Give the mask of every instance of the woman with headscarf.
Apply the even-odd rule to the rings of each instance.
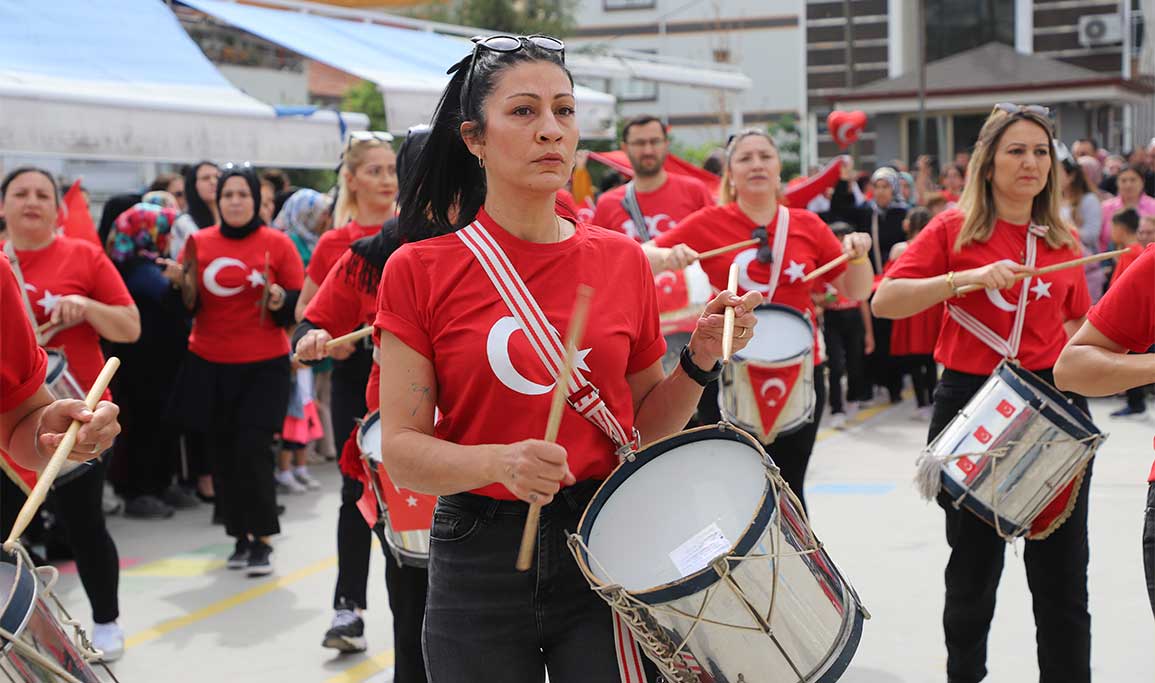
[[[179,217],[173,227],[170,237],[170,255],[174,258],[179,255],[189,235],[199,230],[216,224],[218,220],[216,204],[217,185],[220,173],[215,163],[208,161],[202,161],[185,169],[184,175],[187,212]]]
[[[180,294],[165,275],[165,269],[176,264],[162,257],[167,254],[172,228],[179,214],[175,200],[166,192],[152,192],[116,218],[105,248],[121,275],[140,312],[142,336],[133,344],[111,344],[109,349],[123,361],[113,388],[123,409],[123,434],[114,447],[115,456],[110,467],[110,478],[117,493],[126,500],[124,515],[140,519],[171,518],[174,508],[192,508],[199,504],[196,498],[174,483],[180,455],[179,433],[165,420],[164,412],[188,338],[188,317],[181,303]]]
[[[208,435],[219,502],[224,516],[227,534],[235,539],[235,549],[226,564],[230,569],[246,569],[251,577],[272,573],[270,537],[279,532],[271,454],[273,437],[282,427],[289,396],[289,344],[283,327],[291,323],[304,269],[292,241],[281,232],[263,225],[259,217],[260,183],[250,164],[239,165],[228,164],[222,169],[216,201],[221,223],[191,235],[181,255],[182,271],[178,277],[185,305],[195,314],[189,346],[170,407],[171,414],[188,428]]]

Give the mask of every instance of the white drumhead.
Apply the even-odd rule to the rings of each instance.
[[[748,444],[724,439],[709,439],[685,444],[663,453],[626,478],[605,502],[593,521],[588,542],[591,571],[603,582],[620,584],[629,591],[640,592],[677,581],[707,565],[709,561],[733,547],[742,537],[761,505],[768,483],[760,453]],[[715,528],[725,540],[727,546],[716,553],[719,543]]]
[[[813,332],[808,322],[797,314],[771,308],[755,310],[758,321],[754,331],[754,336],[740,354],[741,358],[771,362],[781,362],[797,357],[814,347]]]
[[[378,413],[372,413],[367,417],[365,422],[358,431],[358,446],[362,453],[375,462],[381,462],[381,431],[379,417]]]

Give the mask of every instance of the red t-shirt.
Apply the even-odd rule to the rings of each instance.
[[[1144,250],[1143,245],[1136,243],[1129,246],[1127,252],[1121,255],[1118,260],[1110,281],[1112,285],[1119,279],[1124,271],[1140,257]]]
[[[718,202],[702,182],[692,177],[669,173],[666,182],[657,190],[650,192],[637,192],[637,202],[646,221],[650,238],[654,238],[674,228],[679,221],[702,208],[715,206]],[[627,187],[623,185],[605,192],[598,199],[592,224],[627,234],[640,242],[641,237],[628,213],[621,204]]]
[[[0,254],[0,360],[0,412],[11,411],[34,394],[45,381],[47,358],[45,352],[37,345],[32,327],[28,322],[24,302],[19,290],[19,286],[7,257]]]
[[[289,343],[285,332],[273,319],[272,313],[266,310],[262,318],[260,303],[265,285],[264,271],[268,268],[271,282],[287,290],[300,290],[303,279],[303,266],[297,250],[290,238],[280,231],[263,226],[239,240],[223,236],[218,225],[194,233],[188,240],[196,244],[199,305],[189,342],[189,350],[210,362],[229,364],[249,363],[272,359],[289,353]]]
[[[126,306],[135,304],[115,266],[100,248],[86,240],[57,236],[48,247],[36,250],[15,250],[38,326],[50,320],[51,314],[60,298],[67,295],[80,295],[110,306]],[[82,323],[53,334],[45,340],[45,347],[62,349],[66,355],[69,371],[85,392],[90,388],[106,362],[100,347],[100,336],[90,324]],[[111,393],[107,390],[102,398],[110,401]]]
[[[1155,342],[1155,246],[1148,246],[1139,257],[1107,292],[1088,314],[1088,320],[1097,330],[1116,343],[1135,353],[1145,353]],[[1155,463],[1153,463],[1148,482],[1155,482]]]
[[[1005,259],[1024,263],[1028,226],[998,221],[989,242],[972,242],[960,252],[954,248],[964,220],[961,210],[953,209],[937,215],[917,236],[888,273],[890,279],[925,278],[976,268]],[[1065,321],[1081,319],[1090,307],[1090,299],[1083,268],[1068,268],[1031,279],[1019,356],[1022,366],[1033,371],[1052,368],[1068,339],[1062,325]],[[957,323],[948,313],[944,317],[935,351],[935,359],[949,369],[979,375],[990,375],[1003,357]],[[1018,283],[1010,291],[979,291],[948,301],[974,317],[1004,339],[1010,336],[1022,283]],[[1039,237],[1036,264],[1040,267],[1079,258],[1082,252],[1074,248],[1052,249]]]
[[[817,365],[824,361],[819,350],[817,318],[811,291],[815,285],[830,282],[846,271],[847,266],[843,263],[812,282],[803,282],[804,274],[842,255],[841,243],[825,223],[813,213],[803,209],[789,208],[788,234],[778,283],[772,301],[789,306],[806,314],[813,325],[815,334],[814,361]],[[699,253],[749,239],[757,226],[735,202],[701,210],[683,220],[678,226],[654,239],[658,247],[670,247],[682,242]],[[755,258],[757,247],[745,249],[702,261],[701,265],[715,290],[720,291],[726,289],[730,264],[735,261],[746,265],[739,269],[739,294],[754,290],[768,294],[772,265],[760,262]],[[777,224],[776,219],[767,226],[768,242],[773,245]]]
[[[348,248],[332,268],[333,277],[326,277],[314,297],[307,306],[303,317],[335,337],[350,333],[362,325],[372,325],[377,313],[377,298],[375,294],[366,294],[356,283],[355,275],[346,276],[351,260],[359,258]],[[377,410],[379,405],[380,368],[377,363],[373,363],[366,392],[367,407],[370,412]]]
[[[466,245],[454,234],[408,244],[389,257],[379,293],[375,324],[433,362],[438,386],[438,407],[442,416],[434,428],[437,438],[463,445],[510,443],[543,436],[550,407],[553,380],[481,266]],[[628,434],[634,422],[633,401],[626,377],[654,365],[664,353],[652,273],[641,248],[624,236],[578,223],[576,233],[561,243],[534,244],[511,236],[481,210],[477,218],[500,245],[549,320],[563,338],[571,315],[578,283],[587,283],[596,288],[578,355],[579,365]],[[605,478],[618,463],[611,440],[586,418],[566,407],[557,442],[567,449],[570,468],[578,480]],[[515,498],[503,485],[492,483],[474,492],[500,499]]]
[[[320,285],[332,268],[353,242],[359,239],[377,234],[382,229],[380,225],[364,226],[355,221],[351,221],[344,226],[330,230],[321,235],[316,244],[309,262],[306,274],[315,284]]]

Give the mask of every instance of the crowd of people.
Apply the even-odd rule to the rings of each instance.
[[[57,479],[46,518],[62,529],[92,607],[95,643],[110,660],[120,655],[117,546],[106,528],[106,478],[132,518],[161,519],[208,503],[234,545],[226,566],[255,577],[270,574],[283,496],[320,489],[309,464],[341,459],[333,622],[322,643],[344,652],[363,651],[372,528],[358,508],[367,486],[357,444],[357,420],[379,410],[383,462],[396,484],[439,497],[428,569],[405,565],[386,552],[386,582],[395,625],[396,681],[477,679],[499,666],[501,681],[529,681],[546,664],[552,680],[609,680],[630,666],[627,641],[570,561],[564,536],[622,453],[693,424],[716,424],[724,310],[734,308],[736,352],[755,336],[756,308],[764,301],[793,309],[812,324],[813,405],[805,425],[764,444],[804,506],[805,473],[822,423],[849,429],[857,409],[906,401],[908,375],[916,418],[938,434],[1006,356],[1066,388],[1097,394],[1127,392],[1116,418],[1145,414],[1147,389],[1121,369],[1093,379],[1102,354],[1147,350],[1152,325],[1133,333],[1118,301],[1144,286],[1155,242],[1155,144],[1124,159],[1079,139],[1066,151],[1040,107],[996,106],[973,149],[940,166],[922,156],[911,171],[898,159],[861,175],[848,160],[830,186],[801,206],[792,206],[777,143],[765,130],[744,129],[709,159],[719,188],[669,168],[669,131],[659,118],[641,115],[624,123],[620,143],[633,172],[627,183],[594,185],[587,155],[578,152],[571,80],[553,38],[485,39],[458,65],[430,125],[411,130],[399,147],[388,132],[349,134],[335,188],[294,188],[284,172],[205,160],[105,203],[97,243],[58,234],[59,190],[55,176],[34,166],[11,170],[0,187],[5,243],[35,340],[78,399],[91,385],[107,354],[124,362],[112,389],[124,431],[107,453]],[[1085,484],[1063,531],[1027,546],[1027,570],[1036,599],[1042,681],[1090,680]],[[946,633],[951,681],[980,681],[1004,542],[976,517],[941,500],[947,518]],[[512,341],[493,358],[494,331],[509,314],[544,317],[560,332],[572,306],[574,276],[615,290],[597,300],[584,340],[596,405],[566,419],[557,445],[528,436],[545,423],[548,352]],[[1123,257],[1064,272],[1020,296],[1035,306],[1014,349],[981,344],[972,321],[1024,315],[1000,294],[1031,266],[1124,248]],[[666,348],[654,278],[699,267],[711,290],[672,371],[661,367]],[[512,570],[528,502],[543,505],[539,582],[551,595],[543,634],[533,586]],[[33,463],[14,458],[0,484],[5,533],[36,474]],[[1067,340],[1101,299],[1076,341],[1067,376],[1050,375]],[[761,243],[721,259],[699,256],[753,236]],[[327,342],[363,326],[377,329],[373,338],[334,346]],[[738,291],[727,288],[731,262],[742,265]],[[988,296],[955,297],[967,284],[988,288]],[[804,276],[842,256],[845,262],[812,279]]]

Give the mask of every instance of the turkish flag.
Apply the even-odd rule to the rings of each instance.
[[[104,250],[90,212],[88,203],[81,189],[81,180],[77,179],[64,195],[62,206],[58,220],[65,236],[73,238],[88,240]]]
[[[760,366],[749,363],[746,368],[762,422],[763,437],[768,438],[777,433],[775,425],[781,413],[788,403],[800,375],[802,365],[798,364],[782,367],[772,367]]]
[[[373,475],[369,472],[369,465],[363,461],[364,478],[360,478],[363,484],[363,491],[362,496],[356,501],[356,506],[362,515],[370,529],[375,528],[379,517],[379,507],[377,499],[372,487],[368,482],[368,477]]]
[[[376,474],[386,501],[390,525],[394,531],[400,532],[409,531],[428,531],[431,527],[437,497],[397,487],[391,480],[384,467],[378,463]]]

